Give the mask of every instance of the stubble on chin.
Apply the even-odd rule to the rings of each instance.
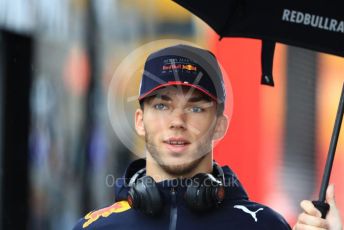
[[[153,141],[150,137],[146,131],[145,141],[146,145],[146,147],[148,152],[158,165],[166,172],[172,176],[177,177],[181,177],[185,175],[190,174],[202,161],[207,155],[207,153],[200,153],[195,156],[195,159],[189,162],[187,162],[179,164],[172,164],[163,160],[159,151],[158,146],[154,145]]]
[[[182,177],[182,176],[190,174],[200,163],[205,157],[207,155],[204,155],[197,159],[187,163],[177,164],[168,164],[168,162],[163,162],[161,163],[157,161],[160,159],[157,159],[155,155],[152,154],[153,159],[158,162],[159,165],[164,171],[171,175],[175,177]]]

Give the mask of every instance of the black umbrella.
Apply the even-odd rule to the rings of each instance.
[[[344,13],[343,15],[344,4],[344,0],[331,0],[333,1],[315,0],[310,1],[302,0],[264,0],[256,1],[234,0],[173,0],[200,18],[213,28],[220,36],[220,40],[224,37],[244,37],[262,39],[262,84],[273,86],[272,68],[275,43],[278,42],[301,47],[344,57]],[[344,107],[344,84],[343,86],[341,97],[326,164],[319,196],[319,200],[313,202],[322,213],[324,218],[328,210],[328,205],[324,202],[334,157],[343,115]]]
[[[303,0],[264,0],[256,1],[234,0],[173,0],[200,18],[213,28],[221,37],[244,37],[261,39],[263,41],[262,46],[262,84],[274,86],[272,75],[272,65],[275,42],[279,42],[340,56],[344,57],[344,13],[343,15],[344,4],[344,0],[334,0],[330,1],[318,0],[309,1]]]

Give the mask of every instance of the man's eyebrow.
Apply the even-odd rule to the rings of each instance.
[[[158,94],[154,97],[157,99],[160,99],[166,101],[172,101],[172,100],[169,96],[165,95]]]
[[[198,96],[192,97],[188,99],[188,102],[194,102],[205,101],[210,102],[211,100],[211,99],[207,97],[202,95],[203,96]]]
[[[189,104],[190,103],[193,103],[203,101],[209,102],[212,100],[208,97],[203,95],[199,96],[195,96],[188,99]],[[158,99],[160,99],[166,101],[172,101],[172,100],[169,96],[162,94],[158,94],[153,98]]]

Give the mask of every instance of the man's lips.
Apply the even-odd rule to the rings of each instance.
[[[168,138],[163,141],[164,143],[172,145],[187,145],[191,143],[186,139],[184,138],[180,138],[174,137],[172,138]]]
[[[169,138],[163,141],[163,143],[165,143],[170,151],[178,153],[181,152],[185,151],[185,150],[190,143],[189,141],[183,138]]]

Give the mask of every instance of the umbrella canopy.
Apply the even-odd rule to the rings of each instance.
[[[173,0],[200,18],[214,29],[221,37],[244,37],[260,39],[263,41],[262,46],[262,84],[274,85],[272,77],[272,65],[275,42],[279,42],[340,56],[344,57],[344,15],[342,11],[344,8],[344,1],[340,0],[332,0],[330,3],[323,0],[315,0],[311,1],[301,0],[281,0],[277,1],[271,0],[250,1],[240,0],[215,0],[211,1],[207,0]]]
[[[245,37],[262,39],[262,84],[273,86],[272,69],[273,58],[275,43],[278,42],[301,47],[344,57],[344,15],[342,11],[344,8],[344,0],[331,0],[333,1],[315,0],[310,1],[302,0],[263,0],[257,1],[235,0],[173,0],[190,11],[211,26],[221,37]],[[318,201],[313,202],[316,207],[321,211],[323,219],[325,217],[329,207],[325,202],[325,197],[333,162],[340,129],[344,112],[344,83],[332,136]]]

